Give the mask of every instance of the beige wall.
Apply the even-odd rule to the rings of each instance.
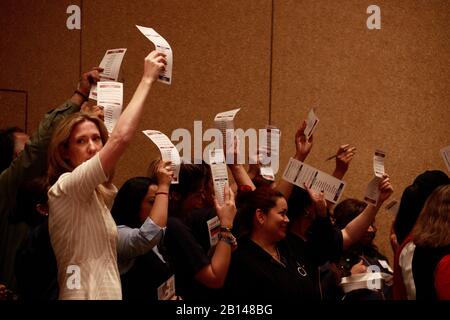
[[[153,88],[140,129],[158,129],[169,135],[176,128],[193,129],[193,120],[202,120],[204,130],[213,125],[212,119],[217,112],[242,107],[236,121],[236,128],[262,128],[270,120],[282,129],[281,170],[293,151],[293,135],[296,127],[312,107],[316,107],[320,123],[315,135],[315,145],[307,162],[323,171],[332,172],[334,163],[323,160],[335,152],[339,144],[350,143],[358,147],[358,152],[345,179],[348,185],[343,197],[362,198],[367,182],[371,179],[373,150],[379,148],[387,152],[386,166],[396,190],[393,198],[400,199],[402,190],[421,172],[427,169],[447,170],[439,154],[439,148],[450,144],[450,114],[448,104],[450,96],[450,33],[448,27],[450,19],[450,3],[446,1],[361,1],[351,0],[332,2],[324,0],[175,1],[105,1],[48,1],[2,0],[0,4],[0,89],[24,90],[28,93],[28,119],[24,118],[24,98],[1,92],[2,111],[0,125],[22,125],[27,120],[30,133],[35,129],[43,113],[67,99],[75,88],[81,70],[87,70],[98,64],[108,48],[128,47],[119,78],[125,85],[124,100],[129,101],[141,75],[143,58],[152,48],[151,43],[136,29],[135,24],[153,27],[170,42],[174,53],[173,85],[169,86],[159,83]],[[118,166],[115,181],[118,186],[129,177],[144,174],[149,160],[157,154],[156,149],[140,132]],[[378,243],[384,253],[392,257],[387,239],[392,216],[383,210],[376,221],[379,227]],[[66,8],[72,4],[82,4],[82,30],[66,29]],[[367,30],[367,6],[376,4],[381,8],[382,30]]]

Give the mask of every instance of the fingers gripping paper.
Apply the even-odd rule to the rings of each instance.
[[[142,132],[158,147],[159,151],[160,149],[161,156],[164,161],[171,161],[171,164],[174,174],[171,184],[179,184],[179,174],[181,162],[180,156],[178,151],[169,138],[164,134],[159,131],[153,130],[146,130]]]

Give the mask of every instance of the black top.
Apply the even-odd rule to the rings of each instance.
[[[328,216],[323,218],[317,217],[307,232],[308,242],[293,233],[288,233],[286,240],[297,262],[303,266],[307,274],[304,278],[304,285],[308,293],[312,299],[319,300],[323,299],[321,287],[321,276],[319,270],[319,266],[329,261],[333,261],[337,259],[342,255],[343,245],[343,240],[341,231],[333,226]]]
[[[17,281],[19,295],[22,300],[56,300],[58,297],[57,266],[56,259],[51,245],[48,227],[48,220],[45,220],[42,224],[34,228],[30,233],[28,237],[19,248],[16,254],[15,263],[15,273]]]
[[[149,252],[136,258],[132,267],[129,271],[122,275],[121,274],[122,292],[123,300],[139,300],[154,301],[158,300],[157,291],[158,287],[160,286],[172,276],[173,272],[167,257],[163,254],[162,250],[158,250],[166,262],[165,264],[152,249]]]
[[[168,218],[166,234],[164,242],[173,265],[175,273],[175,278],[176,292],[186,301],[217,301],[218,290],[212,289],[207,287],[195,280],[195,275],[204,267],[210,264],[210,258],[208,254],[210,250],[209,237],[207,221],[216,215],[213,210],[198,210],[193,213],[188,221],[183,221],[179,218],[173,217]]]
[[[310,284],[309,276],[302,261],[297,261],[289,250],[289,247],[285,241],[278,242],[278,247],[281,258],[281,263],[275,260],[271,255],[250,239],[246,237],[242,237],[239,242],[238,249],[233,253],[229,271],[225,286],[225,296],[227,300],[242,301],[260,301],[314,299],[316,298]]]
[[[440,260],[445,256],[450,254],[450,246],[434,248],[431,248],[416,246],[413,257],[412,264],[412,269],[414,281],[416,289],[416,300],[437,300],[436,290],[434,284],[435,270]]]

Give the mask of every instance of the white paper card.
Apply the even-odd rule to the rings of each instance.
[[[175,288],[175,276],[173,275],[157,289],[158,300],[172,300],[176,293]]]
[[[240,108],[239,108],[223,112],[216,114],[214,120],[216,128],[220,130],[222,134],[223,140],[221,145],[219,142],[219,145],[222,149],[227,150],[224,146],[229,147],[233,146],[234,126],[234,119],[236,115]]]
[[[393,280],[393,276],[389,274],[381,272],[369,272],[365,273],[356,274],[346,277],[342,277],[340,285],[342,287],[344,292],[347,293],[354,290],[361,289],[378,289],[378,290],[382,289],[384,285],[389,283]]]
[[[315,114],[313,109],[311,109],[309,113],[306,121],[307,123],[304,133],[306,137],[306,139],[309,139],[314,132],[316,128],[318,123],[319,123],[319,119]]]
[[[214,186],[215,196],[219,204],[222,205],[224,204],[224,189],[227,184],[228,186],[228,174],[227,167],[225,163],[225,159],[223,149],[214,149],[209,151],[209,158],[212,176]]]
[[[167,64],[164,73],[159,76],[159,81],[167,84],[171,84],[172,77],[173,63],[173,53],[171,48],[168,42],[159,34],[153,29],[136,25],[140,32],[152,42],[155,46],[156,50],[161,52],[166,55]]]
[[[209,235],[211,248],[215,246],[218,242],[219,241],[220,225],[220,221],[218,217],[216,216],[207,221]]]
[[[126,48],[120,48],[118,49],[113,49],[107,50],[99,66],[104,69],[99,75],[100,77],[100,81],[117,81],[122,61],[125,54],[127,50]],[[89,97],[91,99],[97,100],[97,85],[92,85]]]
[[[384,152],[380,150],[375,150],[374,156],[373,159],[373,165],[375,176],[381,178],[384,174],[385,173],[384,162],[386,156],[385,152]]]
[[[120,116],[122,111],[123,97],[123,84],[119,82],[111,82],[103,81],[97,83],[97,105],[103,106],[104,118],[104,122],[109,134],[111,134]]]
[[[174,172],[174,174],[171,184],[178,184],[180,180],[178,180],[181,162],[180,156],[178,151],[169,138],[164,134],[159,131],[153,130],[146,130],[142,132],[157,146],[161,153],[161,156],[164,161],[171,161],[171,166]]]
[[[275,171],[273,167],[272,159],[279,159],[279,144],[280,140],[281,132],[278,128],[271,126],[267,126],[265,134],[260,135],[260,141],[258,151],[258,157],[260,164],[260,173],[266,180],[275,181]]]
[[[382,267],[386,269],[390,272],[392,273],[394,272],[390,266],[387,262],[386,260],[378,259],[378,261]]]
[[[441,154],[445,164],[446,164],[447,170],[450,171],[450,146],[449,146],[442,148],[440,151]]]
[[[283,174],[283,179],[304,189],[303,183],[306,183],[307,186],[317,193],[324,191],[325,199],[333,203],[338,202],[345,188],[346,183],[343,181],[338,179],[315,168],[293,158],[290,158],[289,162]]]
[[[377,205],[379,194],[380,196],[380,191],[378,187],[379,183],[381,179],[377,177],[374,177],[369,183],[366,189],[366,192],[364,197],[364,201],[369,204],[375,206]]]

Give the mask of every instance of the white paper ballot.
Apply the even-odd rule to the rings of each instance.
[[[166,54],[167,66],[166,64],[165,72],[159,76],[159,81],[167,84],[171,84],[172,77],[173,61],[173,53],[171,48],[168,42],[152,28],[144,27],[136,25],[140,32],[152,42],[155,46],[156,50]]]
[[[279,159],[279,146],[281,131],[277,128],[273,126],[266,126],[266,135],[260,135],[260,140],[258,154],[260,165],[260,173],[266,180],[275,181],[275,171],[273,167],[272,159]]]
[[[384,285],[389,284],[393,281],[393,276],[389,274],[381,272],[367,272],[365,273],[361,273],[346,277],[342,277],[340,285],[345,293],[355,290],[360,289],[372,289],[370,290],[378,289],[382,289]]]
[[[239,108],[228,111],[219,113],[215,116],[214,120],[216,128],[222,132],[223,142],[218,145],[224,150],[228,150],[224,146],[229,148],[233,145],[234,133],[234,119],[236,115],[240,108]]]
[[[293,158],[290,158],[289,162],[283,174],[283,179],[304,189],[303,185],[305,182],[307,186],[317,193],[324,191],[325,199],[333,203],[338,202],[345,188],[346,183],[345,182],[334,177]]]
[[[376,177],[382,178],[382,177],[384,174],[385,173],[384,162],[386,156],[385,152],[384,152],[380,150],[375,150],[373,159],[373,163],[374,173]]]
[[[97,83],[97,104],[104,107],[104,122],[109,134],[111,134],[120,116],[122,111],[123,97],[123,84],[119,82],[109,82],[103,81]]]
[[[219,240],[220,226],[220,219],[216,216],[207,221],[207,223],[210,241],[210,246],[213,247],[217,244]]]
[[[384,161],[386,156],[385,152],[379,150],[375,150],[373,158],[373,165],[374,173],[375,177],[370,181],[366,189],[366,192],[364,197],[364,201],[369,204],[375,206],[377,206],[379,194],[380,196],[379,184],[385,172]]]
[[[449,146],[442,148],[440,151],[441,154],[445,164],[446,164],[447,170],[450,171],[450,146]]]
[[[227,167],[225,163],[225,159],[223,149],[214,149],[209,151],[209,158],[212,175],[213,182],[214,186],[215,196],[219,204],[222,205],[224,204],[224,189],[227,184],[228,186],[228,174]]]
[[[99,75],[100,77],[100,81],[117,81],[120,69],[121,64],[124,56],[127,50],[126,48],[122,48],[118,49],[113,49],[107,50],[99,66],[104,69]],[[91,99],[97,100],[97,85],[92,85],[89,97]]]
[[[306,137],[306,139],[309,139],[315,130],[319,121],[319,119],[315,114],[313,109],[311,109],[309,113],[306,121],[307,123],[304,133]]]
[[[364,199],[365,202],[374,206],[376,206],[378,201],[378,198],[380,194],[380,191],[378,187],[381,178],[377,177],[374,177],[369,183],[366,189],[366,191]]]
[[[176,293],[175,288],[175,276],[173,275],[157,289],[158,300],[170,300],[174,297]]]
[[[161,156],[164,161],[171,161],[172,170],[174,171],[174,175],[171,184],[179,184],[179,174],[181,162],[180,156],[178,151],[169,138],[164,134],[159,131],[153,130],[146,130],[142,132],[157,146],[161,153]]]

